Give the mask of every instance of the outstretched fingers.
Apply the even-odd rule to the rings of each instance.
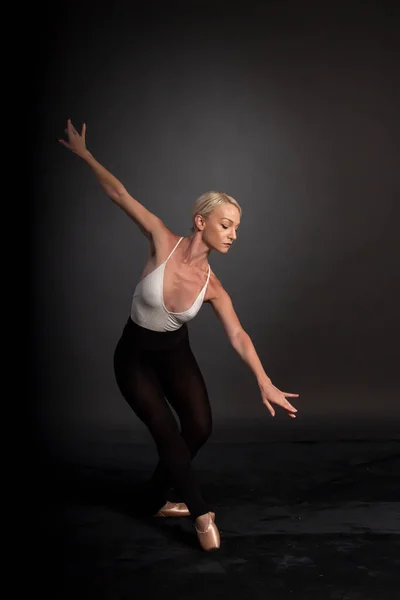
[[[289,417],[294,418],[296,418],[297,409],[290,404],[290,403],[286,401],[279,404],[282,408],[286,410]],[[275,417],[275,411],[273,407],[270,402],[267,401],[269,400],[264,399],[264,403],[267,408],[272,416]]]
[[[297,415],[293,414],[298,412],[296,408],[288,401],[284,398],[282,403],[281,406],[286,410],[290,417],[295,418],[295,417]],[[293,395],[292,393],[292,396],[295,396],[295,394]]]
[[[76,129],[72,123],[71,119],[68,119],[67,122],[67,126],[66,133],[67,133],[72,136],[75,135],[79,135],[78,131]]]
[[[275,411],[272,406],[268,401],[264,399],[264,402],[263,402],[268,409],[270,413],[274,418],[275,415]]]
[[[284,394],[284,399],[285,407],[287,407],[296,410],[291,403],[287,400],[285,396],[287,396],[287,394]],[[291,396],[295,396],[297,395],[293,395]]]
[[[70,150],[71,150],[71,146],[66,141],[62,139],[58,139],[59,143],[60,143],[64,146]]]

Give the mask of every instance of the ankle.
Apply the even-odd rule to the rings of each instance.
[[[213,512],[209,512],[198,516],[195,520],[195,524],[196,528],[202,531],[204,531],[215,519],[215,513]]]

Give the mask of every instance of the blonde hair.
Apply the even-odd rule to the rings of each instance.
[[[193,234],[195,230],[195,225],[194,220],[196,215],[200,215],[205,219],[216,207],[226,203],[231,203],[237,207],[241,217],[242,213],[242,209],[237,201],[232,197],[224,193],[213,191],[207,191],[200,196],[195,202],[192,209],[192,219],[193,225],[190,230]]]

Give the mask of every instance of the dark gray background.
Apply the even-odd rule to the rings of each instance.
[[[244,208],[237,243],[226,256],[211,253],[210,264],[231,296],[244,329],[250,334],[268,375],[281,390],[300,393],[298,419],[291,421],[281,410],[273,420],[263,405],[255,379],[231,346],[210,306],[205,305],[190,326],[192,345],[208,386],[214,414],[214,440],[255,440],[398,436],[400,418],[399,389],[399,130],[400,84],[398,23],[391,5],[377,2],[348,3],[248,2],[235,9],[228,2],[92,3],[86,1],[43,8],[35,74],[37,101],[33,253],[37,436],[60,447],[101,438],[150,440],[146,430],[122,399],[115,383],[112,364],[113,350],[130,311],[131,296],[145,260],[148,242],[130,219],[107,198],[86,165],[57,142],[69,117],[77,127],[87,122],[87,147],[101,163],[122,181],[131,194],[157,215],[178,235],[189,234],[192,203],[203,192],[212,188],[233,195]]]

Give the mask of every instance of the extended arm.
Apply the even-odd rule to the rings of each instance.
[[[286,399],[286,397],[297,397],[300,395],[283,392],[274,386],[265,371],[260,360],[250,337],[243,328],[235,311],[230,297],[219,282],[215,277],[213,297],[209,300],[217,316],[221,322],[228,337],[234,349],[253,373],[256,379],[262,395],[263,401],[273,417],[275,413],[271,403],[278,404],[287,411],[290,417],[294,418],[297,411]]]
[[[155,215],[149,211],[140,203],[129,194],[123,184],[103,166],[96,160],[86,147],[86,124],[83,124],[81,134],[76,129],[68,119],[65,131],[68,137],[68,142],[59,138],[60,143],[83,159],[92,170],[100,184],[109,198],[125,212],[138,226],[145,235],[149,237],[156,235],[158,231],[164,227],[162,221]]]

